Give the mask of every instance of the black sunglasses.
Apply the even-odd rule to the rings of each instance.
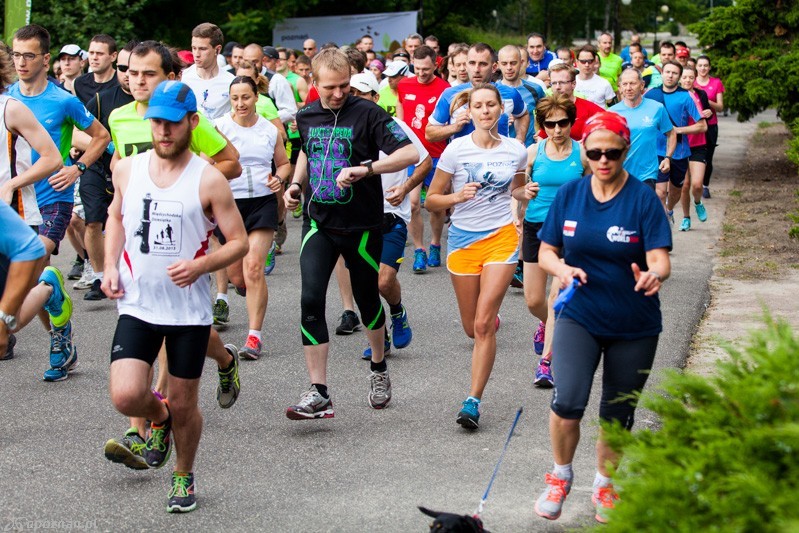
[[[578,62],[582,64],[590,64],[594,62],[594,59],[579,59]]]
[[[120,72],[124,73],[128,71],[129,67],[129,65],[125,65],[117,64],[117,68]]]
[[[599,161],[603,155],[610,161],[615,161],[619,160],[624,152],[624,149],[610,149],[606,150],[592,149],[590,150],[586,150],[586,157],[593,161]]]
[[[543,121],[544,128],[553,129],[557,126],[563,129],[571,124],[570,120],[568,118],[564,118],[556,121],[552,121],[548,120]]]

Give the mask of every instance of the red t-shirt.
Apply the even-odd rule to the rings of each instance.
[[[313,102],[314,101],[319,99],[319,94],[314,84],[311,84],[309,88],[307,96],[306,95],[305,105],[307,105]]]
[[[450,84],[435,75],[429,84],[419,84],[418,77],[405,77],[398,85],[398,98],[403,107],[404,121],[417,135],[429,153],[432,158],[439,158],[447,145],[446,140],[432,143],[425,139],[425,129],[428,123],[429,117],[433,112],[437,102],[444,90],[450,88]]]
[[[577,141],[581,141],[584,125],[587,120],[597,113],[606,111],[592,102],[577,96],[575,100],[576,112],[576,119],[574,124],[571,129],[570,137]],[[546,132],[542,129],[537,133],[540,138],[547,138]]]

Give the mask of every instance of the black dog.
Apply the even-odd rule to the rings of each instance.
[[[484,529],[482,521],[477,516],[459,515],[449,513],[433,511],[423,507],[419,506],[420,511],[434,519],[430,526],[430,531],[438,533],[490,533],[488,530]]]

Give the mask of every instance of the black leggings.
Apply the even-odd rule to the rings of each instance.
[[[317,345],[329,342],[328,328],[325,318],[326,294],[331,274],[340,255],[344,257],[350,274],[354,298],[361,314],[361,320],[369,330],[377,330],[385,324],[385,316],[379,295],[378,284],[379,263],[382,251],[382,234],[379,228],[373,231],[333,232],[318,228],[314,220],[306,221],[303,226],[302,243],[300,255],[301,281],[301,328],[303,345]]]
[[[718,124],[708,125],[708,128],[705,134],[706,138],[706,147],[707,151],[706,156],[706,165],[703,183],[705,187],[709,186],[711,177],[713,170],[713,158],[718,139]]]
[[[605,339],[595,337],[577,322],[567,318],[557,319],[552,348],[552,372],[555,384],[551,406],[552,411],[563,419],[582,419],[589,398],[595,373],[601,357],[603,361],[602,391],[599,414],[601,419],[607,421],[618,420],[624,428],[631,429],[634,421],[635,402],[628,395],[642,389],[646,382],[653,363],[658,341],[658,335],[631,340]]]

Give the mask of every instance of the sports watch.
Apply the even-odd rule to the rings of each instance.
[[[82,162],[79,161],[75,163],[75,166],[80,170],[81,174],[85,173],[87,166]]]
[[[370,158],[370,160],[366,160],[361,162],[360,164],[367,167],[368,172],[366,177],[369,177],[374,175],[375,173],[373,169],[373,162]]]

